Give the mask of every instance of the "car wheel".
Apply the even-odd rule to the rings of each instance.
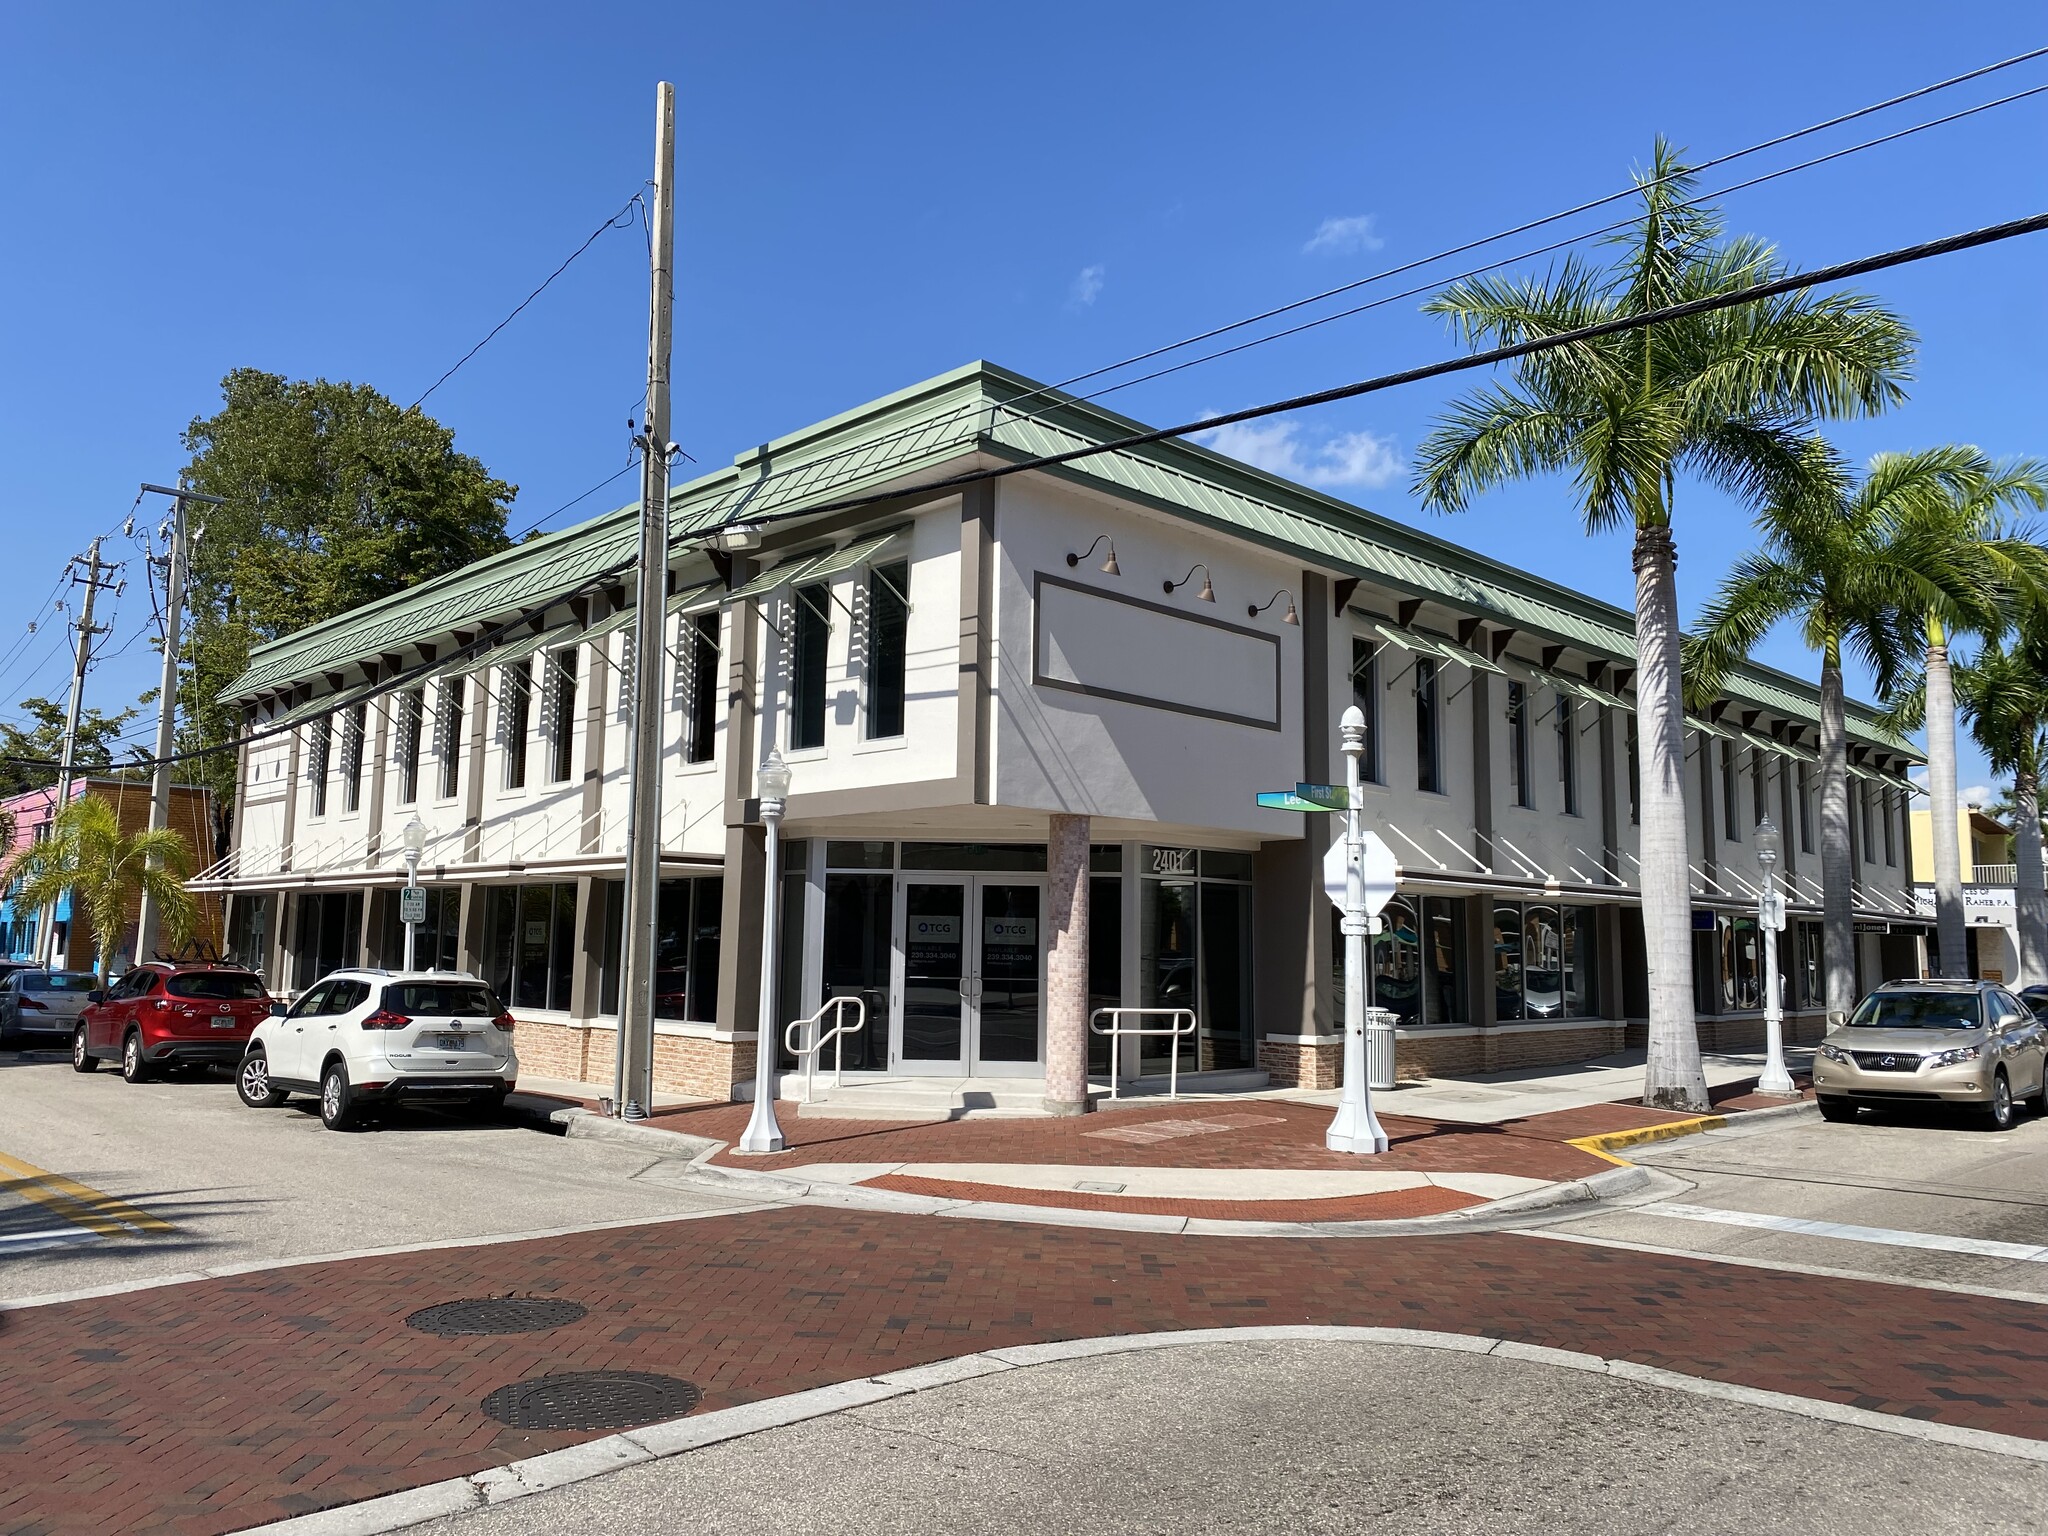
[[[131,1084],[137,1084],[148,1080],[152,1074],[150,1066],[143,1053],[142,1041],[139,1032],[130,1031],[124,1042],[121,1063],[122,1079]]]
[[[289,1093],[271,1086],[266,1058],[264,1052],[258,1051],[245,1056],[237,1071],[236,1082],[239,1097],[246,1106],[253,1108],[274,1108],[287,1102]]]
[[[1827,1121],[1837,1123],[1854,1121],[1857,1117],[1857,1107],[1853,1101],[1837,1098],[1820,1098],[1818,1101],[1822,1117]]]
[[[338,1060],[326,1067],[321,1079],[320,1114],[323,1125],[328,1129],[338,1131],[348,1129],[355,1122],[355,1112],[345,1066]]]
[[[2011,1129],[2015,1118],[2014,1105],[2008,1080],[2004,1071],[2000,1070],[1994,1076],[1990,1099],[1983,1111],[1987,1128],[1998,1131]]]
[[[74,1030],[72,1043],[71,1062],[74,1071],[81,1073],[90,1073],[97,1070],[99,1064],[98,1059],[91,1054],[88,1048],[86,1030],[82,1025]]]

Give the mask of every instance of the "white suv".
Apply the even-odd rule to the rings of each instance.
[[[317,1094],[324,1126],[345,1130],[364,1106],[401,1100],[453,1100],[499,1106],[514,1087],[519,1069],[512,1042],[514,1020],[483,981],[466,973],[345,969],[326,975],[286,1010],[274,1014],[255,1027],[236,1075],[241,1101],[255,1109],[284,1104],[290,1093]]]

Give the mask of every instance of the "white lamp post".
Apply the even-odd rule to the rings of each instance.
[[[765,886],[761,960],[761,978],[753,1104],[749,1120],[738,1147],[748,1153],[777,1153],[786,1145],[775,1115],[776,1079],[776,1025],[779,892],[779,827],[793,774],[773,749],[758,771],[760,814],[765,827]]]
[[[403,856],[407,871],[407,892],[418,888],[417,869],[427,842],[427,831],[416,813],[401,832]],[[419,919],[408,911],[405,915],[404,969],[409,973],[416,967],[416,930]]]
[[[1367,936],[1374,923],[1368,912],[1363,864],[1364,844],[1359,808],[1362,797],[1361,759],[1365,749],[1365,721],[1362,711],[1355,705],[1346,709],[1341,721],[1342,750],[1346,758],[1347,798],[1346,823],[1346,902],[1341,924],[1344,941],[1345,1010],[1344,1065],[1340,1099],[1333,1122],[1325,1134],[1328,1149],[1370,1155],[1388,1151],[1389,1139],[1375,1117],[1371,1104],[1365,1032],[1367,1007]]]
[[[1777,935],[1784,925],[1784,899],[1777,887],[1775,872],[1782,850],[1781,832],[1767,815],[1758,825],[1755,832],[1757,856],[1762,876],[1758,908],[1758,925],[1763,939],[1764,1009],[1766,1028],[1766,1060],[1758,1085],[1758,1093],[1791,1095],[1797,1092],[1785,1064],[1783,1049],[1782,1006],[1777,957]]]

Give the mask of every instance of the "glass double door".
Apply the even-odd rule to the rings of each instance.
[[[1014,876],[922,875],[901,877],[896,887],[891,1066],[903,1074],[982,1076],[1036,1076],[1042,1071],[1044,1014],[1043,882]]]

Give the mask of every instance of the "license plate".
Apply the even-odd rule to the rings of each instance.
[[[435,1042],[436,1048],[453,1051],[465,1049],[467,1037],[464,1033],[443,1033],[435,1036]]]
[[[233,1015],[216,1015],[211,1018],[211,1027],[218,1029],[230,1029],[236,1027],[238,1021]]]

